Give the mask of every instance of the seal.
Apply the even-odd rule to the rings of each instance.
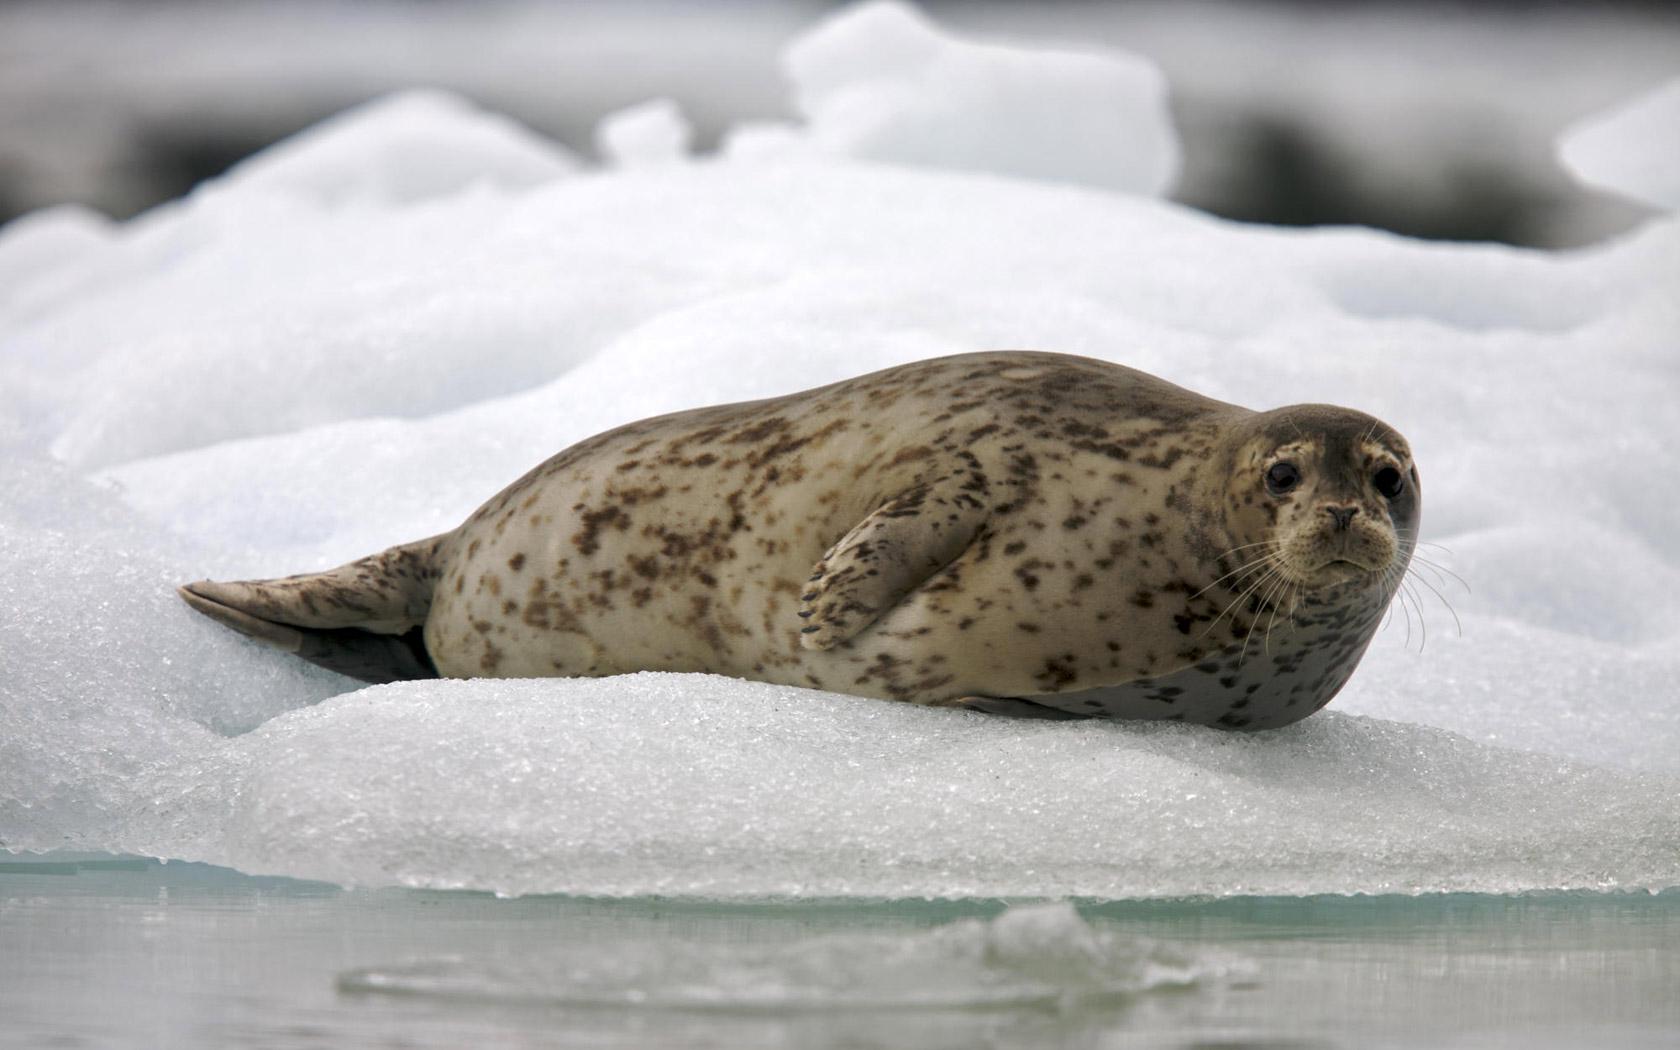
[[[1348,680],[1400,585],[1415,546],[1422,496],[1408,443],[1381,420],[1347,408],[1305,404],[1259,412],[1207,398],[1126,366],[1049,353],[1001,352],[926,360],[781,398],[698,409],[631,423],[566,448],[493,497],[456,529],[320,573],[271,580],[191,583],[179,592],[193,608],[253,638],[367,682],[424,677],[598,676],[645,670],[705,672],[889,699],[1021,715],[1180,720],[1248,730],[1285,726],[1324,706]]]

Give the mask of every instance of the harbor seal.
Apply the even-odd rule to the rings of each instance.
[[[1248,730],[1288,725],[1325,705],[1347,681],[1401,583],[1416,541],[1422,493],[1408,443],[1391,427],[1354,409],[1306,404],[1259,412],[1210,399],[1126,366],[1049,353],[995,352],[926,360],[781,398],[698,409],[631,423],[568,447],[501,491],[455,529],[324,572],[265,581],[189,583],[179,593],[195,609],[251,637],[368,682],[424,677],[600,676],[643,670],[706,672],[896,700],[1022,715],[1180,720]]]

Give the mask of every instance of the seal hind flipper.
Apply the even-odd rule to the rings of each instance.
[[[815,566],[798,613],[807,622],[801,629],[801,643],[806,649],[828,650],[857,635],[913,590],[956,559],[972,541],[985,520],[985,505],[966,489],[962,477],[950,477],[935,484],[920,484],[885,502],[845,534]]]
[[[263,644],[292,653],[318,665],[360,680],[376,683],[438,676],[421,636],[438,573],[434,563],[441,536],[387,550],[326,572],[268,580],[228,582],[200,581],[179,587],[178,594],[196,611]]]

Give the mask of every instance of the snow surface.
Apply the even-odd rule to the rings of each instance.
[[[123,850],[348,883],[471,887],[511,893],[1020,897],[1666,887],[1680,883],[1680,502],[1669,483],[1680,438],[1680,219],[1666,215],[1616,243],[1564,254],[1414,242],[1373,232],[1245,228],[1152,199],[985,172],[915,169],[805,148],[579,174],[558,159],[533,180],[529,139],[500,119],[439,97],[374,106],[267,152],[185,200],[119,226],[70,210],[31,216],[0,233],[0,847]],[[640,675],[598,680],[423,682],[368,689],[245,642],[185,609],[172,592],[179,581],[308,571],[447,528],[543,457],[593,432],[656,412],[791,391],[934,354],[1003,347],[1052,349],[1118,360],[1253,407],[1326,400],[1371,410],[1409,435],[1424,474],[1426,537],[1412,595],[1332,708],[1288,729],[1246,737],[1190,727],[1022,722],[702,676]],[[452,144],[405,154],[414,170],[388,180],[395,141]],[[955,96],[927,89],[978,123],[988,92]],[[1167,165],[1171,146],[1132,141],[1139,161]],[[1000,64],[1000,92],[1026,75]]]
[[[1670,212],[1680,210],[1680,76],[1609,112],[1592,117],[1571,128],[1560,140],[1559,153],[1564,164],[1582,181]]]

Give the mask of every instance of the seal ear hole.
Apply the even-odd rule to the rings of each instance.
[[[1294,489],[1301,480],[1300,470],[1293,464],[1288,462],[1280,462],[1271,466],[1266,472],[1265,483],[1268,491],[1275,496],[1281,496]]]
[[[1404,477],[1395,467],[1385,467],[1376,472],[1373,478],[1373,483],[1378,493],[1386,499],[1393,499],[1400,495],[1404,488]]]

